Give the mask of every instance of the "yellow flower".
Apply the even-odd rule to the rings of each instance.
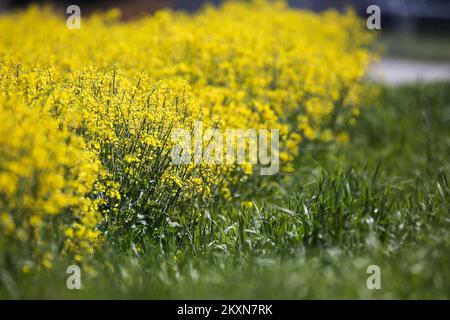
[[[42,221],[41,217],[40,217],[36,215],[35,215],[30,218],[30,225],[34,227],[39,227],[41,225]]]
[[[6,233],[11,233],[15,231],[15,224],[12,218],[9,214],[5,213],[1,213],[0,216],[0,226],[1,224],[4,228]]]
[[[349,137],[348,133],[340,133],[336,138],[336,140],[338,143],[343,144],[347,143],[349,141]]]
[[[22,272],[26,274],[31,272],[31,268],[28,264],[24,264],[22,267]]]
[[[244,173],[244,174],[249,175],[251,175],[253,172],[253,165],[250,163],[243,163],[245,164],[241,164],[241,167]]]
[[[243,207],[247,209],[252,208],[253,206],[253,202],[248,200],[247,201],[243,201],[242,204]]]
[[[52,264],[53,256],[51,253],[47,252],[48,253],[45,253],[43,257],[42,264],[45,268],[50,269],[53,267],[53,262]]]
[[[74,236],[74,232],[72,228],[67,228],[65,231],[65,235],[69,238],[73,238]]]
[[[344,144],[349,138],[346,127],[355,121],[367,92],[363,80],[365,71],[373,58],[368,49],[373,36],[360,27],[360,19],[353,13],[340,14],[334,11],[317,14],[290,8],[282,2],[260,1],[230,1],[217,8],[210,7],[192,15],[166,10],[129,22],[121,22],[118,10],[83,18],[83,28],[74,32],[66,28],[64,20],[50,9],[35,7],[17,13],[0,15],[0,178],[0,227],[17,242],[35,249],[31,260],[43,255],[52,244],[46,242],[49,235],[60,236],[65,254],[82,258],[92,252],[101,237],[96,228],[103,218],[115,217],[107,224],[121,223],[120,209],[132,207],[135,217],[150,203],[154,214],[167,209],[166,204],[176,200],[184,205],[211,200],[216,194],[228,201],[241,183],[257,172],[258,165],[247,164],[241,165],[195,163],[176,165],[169,161],[175,142],[170,139],[174,129],[183,129],[193,136],[198,120],[203,124],[203,129],[215,128],[225,133],[227,129],[278,129],[280,134],[280,169],[290,172],[304,140],[337,141]],[[42,259],[42,263],[49,267],[52,259]],[[203,151],[209,141],[200,141]],[[251,201],[245,201],[242,206],[250,208]]]
[[[321,140],[325,142],[329,142],[333,140],[333,134],[331,130],[327,129],[323,131],[320,137],[320,141]]]

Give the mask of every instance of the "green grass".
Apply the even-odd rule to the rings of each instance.
[[[435,32],[420,32],[414,31],[410,32],[402,31],[387,31],[383,30],[381,33],[380,39],[386,54],[399,57],[406,58],[424,60],[447,61],[450,60],[450,39],[447,32],[442,32],[439,34]]]
[[[0,298],[252,298],[285,299],[320,298],[450,298],[450,180],[450,83],[383,88],[379,101],[364,111],[356,126],[351,129],[352,140],[344,146],[310,144],[304,147],[295,173],[288,181],[272,186],[273,192],[268,196],[254,198],[255,208],[243,209],[233,205],[217,203],[207,208],[194,209],[190,212],[173,212],[165,228],[158,230],[159,240],[147,242],[145,255],[139,255],[130,248],[119,254],[114,244],[101,249],[83,265],[83,291],[67,290],[65,268],[74,262],[62,261],[52,269],[24,275],[14,267],[14,258],[3,255],[0,261]],[[374,264],[381,267],[382,290],[367,290],[367,267]]]

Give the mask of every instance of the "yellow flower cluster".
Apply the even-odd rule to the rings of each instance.
[[[19,226],[42,227],[46,218],[59,214],[70,225],[65,228],[66,246],[89,247],[88,242],[97,236],[94,226],[100,220],[98,212],[103,213],[102,228],[129,231],[138,238],[165,221],[170,208],[188,206],[198,199],[206,199],[218,192],[227,199],[233,197],[231,186],[240,183],[253,173],[252,166],[199,165],[173,166],[170,157],[171,146],[170,133],[175,128],[186,128],[192,133],[196,121],[203,121],[205,128],[280,129],[282,171],[289,172],[302,140],[345,141],[345,128],[358,114],[366,91],[361,79],[371,58],[367,48],[372,41],[353,12],[342,15],[334,11],[318,14],[290,9],[280,2],[255,1],[247,3],[229,2],[218,8],[209,7],[194,15],[162,10],[154,15],[125,23],[120,21],[118,11],[82,18],[81,30],[69,30],[63,19],[49,9],[31,7],[27,11],[0,16],[0,116],[2,121],[0,150],[0,224],[7,233],[19,232]],[[68,209],[71,217],[62,216]]]
[[[45,267],[50,267],[53,248],[46,244],[59,242],[60,247],[71,248],[73,253],[78,253],[90,251],[99,234],[94,229],[100,217],[95,202],[84,196],[91,192],[99,174],[100,164],[91,152],[87,151],[81,138],[66,130],[61,129],[57,121],[47,112],[30,108],[21,97],[11,96],[3,91],[0,95],[0,232],[3,241],[8,238],[10,249],[19,247],[19,252],[27,252],[31,255],[40,259]],[[73,229],[78,233],[78,237],[69,237],[64,240],[52,238],[57,234],[66,232]]]

